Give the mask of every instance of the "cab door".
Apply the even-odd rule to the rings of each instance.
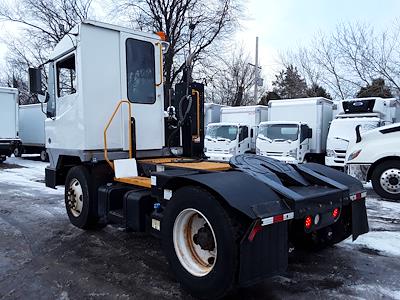
[[[164,114],[162,72],[162,50],[157,41],[152,39],[127,33],[121,33],[121,94],[123,99],[128,99],[131,103],[132,115],[135,125],[135,141],[137,150],[158,150],[163,148],[164,144]],[[129,123],[127,120],[127,111],[125,106],[122,117],[122,127],[124,131],[124,150],[128,149],[129,141],[128,133]]]

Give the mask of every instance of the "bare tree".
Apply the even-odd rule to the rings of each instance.
[[[230,54],[228,59],[220,58],[221,63],[218,70],[214,75],[209,85],[212,94],[214,102],[231,106],[240,106],[256,104],[258,99],[254,99],[254,96],[252,88],[254,85],[254,67],[249,63],[251,62],[250,55],[246,53],[243,47],[237,47],[237,49]],[[262,94],[263,90],[259,92]]]
[[[20,24],[23,29],[21,37],[10,36],[2,37],[3,42],[7,44],[8,48],[7,61],[7,67],[3,75],[5,81],[19,89],[21,103],[31,102],[36,100],[28,97],[27,84],[27,70],[29,66],[36,65],[40,65],[46,61],[49,53],[58,42],[78,23],[83,20],[88,18],[90,7],[92,0],[17,0],[0,3],[0,21],[10,21]]]
[[[377,33],[371,25],[358,24],[342,24],[337,27],[335,32],[329,35],[318,34],[310,47],[304,48],[289,52],[281,57],[282,65],[296,65],[309,82],[325,86],[332,95],[341,99],[355,96],[362,86],[371,86],[374,79],[381,78],[385,80],[394,94],[400,95],[400,24],[396,23],[385,31]]]
[[[168,51],[165,56],[164,65],[165,80],[167,84],[171,84],[176,81],[179,73],[183,70],[185,58],[190,50],[193,53],[195,61],[206,57],[211,46],[229,36],[234,30],[238,24],[238,20],[240,15],[241,0],[171,0],[167,1],[155,0],[121,0],[116,11],[121,12],[128,15],[132,26],[141,30],[158,31],[162,31],[166,33],[170,46]]]

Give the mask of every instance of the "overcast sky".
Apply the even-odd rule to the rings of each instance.
[[[264,73],[269,81],[273,78],[273,74],[281,67],[277,64],[279,52],[287,49],[296,48],[301,45],[308,45],[317,32],[331,33],[339,23],[356,22],[362,22],[373,25],[378,31],[391,25],[396,19],[400,22],[400,0],[282,0],[245,0],[249,20],[243,22],[242,30],[236,34],[237,43],[243,43],[250,53],[254,53],[255,43],[255,37],[259,35],[259,51],[260,61]],[[18,34],[16,26],[10,23],[0,22],[0,37],[4,35],[6,30],[14,34]],[[2,65],[7,49],[0,41],[0,69]]]

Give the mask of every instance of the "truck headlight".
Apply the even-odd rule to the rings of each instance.
[[[231,148],[230,150],[229,148],[229,154],[235,154],[236,150],[235,148]]]
[[[329,157],[334,157],[335,156],[335,152],[333,151],[334,150],[328,149],[326,151],[326,156]]]
[[[349,161],[354,159],[358,157],[361,152],[361,148],[360,150],[357,150],[351,153],[348,158]]]
[[[296,158],[297,158],[297,149],[293,149],[295,150],[290,150],[288,153],[288,155],[293,157]]]

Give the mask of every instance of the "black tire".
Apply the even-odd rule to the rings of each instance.
[[[86,229],[95,228],[98,222],[98,215],[96,209],[95,201],[97,201],[97,199],[92,191],[91,180],[90,175],[87,169],[83,166],[76,166],[70,169],[66,177],[65,186],[65,204],[68,216],[71,223],[75,226],[82,229]],[[70,199],[69,197],[71,192],[70,187],[72,183],[77,180],[79,182],[82,192],[82,199],[83,205],[79,215],[74,215],[73,211],[70,207]]]
[[[238,268],[238,235],[231,218],[226,210],[222,207],[214,196],[204,189],[193,186],[187,186],[177,190],[173,195],[165,210],[161,226],[163,249],[173,273],[185,289],[194,296],[203,299],[216,299],[226,296],[235,286],[235,281]],[[217,245],[217,250],[218,254],[214,266],[210,272],[204,276],[200,277],[191,274],[181,263],[176,253],[173,240],[173,230],[176,219],[181,212],[189,208],[195,209],[200,212],[206,217],[214,231]]]
[[[48,162],[48,154],[46,150],[44,148],[40,153],[40,158],[42,162]]]
[[[385,190],[380,181],[382,174],[386,172],[387,170],[394,169],[400,170],[400,161],[394,160],[388,160],[390,161],[385,161],[376,166],[374,170],[373,171],[371,178],[373,188],[376,193],[380,196],[384,198],[386,198],[394,200],[400,200],[400,180],[397,176],[397,182],[398,190],[399,192],[393,193],[391,193]]]

